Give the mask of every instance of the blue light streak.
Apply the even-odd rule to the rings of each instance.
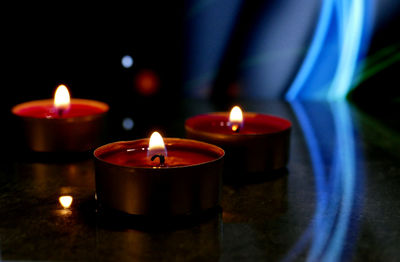
[[[352,121],[348,104],[344,101],[329,102],[329,108],[328,115],[321,115],[315,118],[307,114],[306,106],[308,105],[297,100],[292,102],[291,104],[301,125],[310,154],[316,183],[316,208],[312,221],[298,241],[283,261],[290,261],[301,252],[308,249],[307,256],[307,261],[339,261],[343,259],[345,242],[349,247],[353,243],[347,243],[347,241],[351,219],[354,214],[356,187],[358,176],[356,169],[356,152]],[[329,119],[330,114],[334,125],[334,144],[321,143],[321,139],[318,136],[318,132],[326,132],[326,123],[319,118]],[[332,152],[328,161],[323,159],[323,152],[327,150]]]
[[[335,100],[344,99],[350,89],[360,53],[363,24],[364,5],[363,0],[354,0],[352,1],[345,1],[342,5],[342,19],[339,24],[340,40],[340,57],[336,72],[329,90],[327,94],[327,100]],[[350,8],[346,6],[350,4]]]
[[[341,101],[334,104],[332,110],[334,117],[335,125],[337,128],[337,137],[336,141],[338,148],[339,157],[336,163],[335,176],[340,179],[341,193],[341,200],[337,208],[339,217],[333,235],[323,259],[325,261],[336,261],[340,260],[345,241],[353,206],[356,175],[355,166],[355,149],[352,123],[347,103],[343,101]]]
[[[305,83],[310,76],[311,73],[316,64],[319,55],[323,46],[323,42],[326,37],[333,12],[332,12],[334,1],[332,0],[326,0],[322,1],[322,5],[321,12],[319,17],[315,34],[311,43],[307,54],[303,63],[286,95],[286,100],[292,101],[298,97],[300,91],[305,85]]]
[[[291,103],[303,130],[311,157],[316,183],[317,203],[313,221],[284,260],[287,261],[293,258],[293,254],[309,248],[307,254],[307,261],[338,261],[343,260],[345,243],[348,237],[351,218],[355,211],[355,191],[358,175],[356,171],[356,152],[351,115],[347,104],[344,100],[351,87],[358,66],[358,62],[367,46],[361,44],[368,43],[370,30],[369,25],[368,0],[324,0],[315,33],[308,52],[300,69],[285,96]],[[322,154],[324,145],[317,137],[315,133],[327,127],[309,117],[298,99],[313,99],[329,101],[336,101],[329,104],[335,130],[335,142],[332,148],[332,156],[331,163],[323,163]],[[347,243],[350,247],[352,243]]]
[[[290,87],[285,95],[286,100],[292,101],[299,98],[306,99],[341,100],[345,98],[351,87],[354,76],[359,60],[367,46],[371,29],[369,27],[370,24],[367,19],[371,19],[370,9],[366,7],[370,0],[355,0],[351,1],[343,0],[323,0],[320,16],[315,33],[307,54],[302,65]],[[323,62],[331,58],[333,62],[335,56],[339,59],[331,66],[324,66]]]

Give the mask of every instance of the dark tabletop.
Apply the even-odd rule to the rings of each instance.
[[[286,170],[268,174],[256,181],[223,185],[221,209],[190,223],[165,224],[161,217],[159,225],[142,226],[140,221],[125,224],[120,221],[107,219],[98,209],[95,200],[94,163],[90,155],[64,159],[21,154],[15,149],[9,154],[5,153],[0,166],[0,259],[7,261],[21,260],[60,261],[229,261],[381,261],[398,261],[400,237],[400,134],[349,103],[298,103],[242,101],[244,110],[272,114],[289,119],[293,125],[291,136],[290,160]],[[162,111],[147,107],[145,116],[130,105],[115,105],[109,116],[108,141],[142,138],[155,128],[162,130],[169,137],[184,137],[184,119],[197,114],[222,110],[209,102],[186,100]],[[63,209],[58,201],[59,195],[71,195],[74,199],[71,208]],[[131,117],[135,124],[131,130],[122,129],[122,120]],[[12,148],[14,138],[11,131],[6,146]]]

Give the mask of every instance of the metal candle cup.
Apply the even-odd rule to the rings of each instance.
[[[288,120],[274,116],[255,113],[243,113],[243,125],[238,132],[232,131],[229,122],[229,113],[225,112],[217,112],[195,116],[186,120],[185,124],[186,136],[191,139],[201,140],[221,147],[226,151],[225,166],[225,172],[227,176],[242,173],[263,173],[274,170],[280,169],[286,166],[289,156],[289,145],[291,128],[291,124]]]
[[[29,150],[39,152],[83,152],[91,150],[97,147],[102,141],[102,135],[104,128],[106,114],[109,109],[108,105],[100,101],[81,99],[71,99],[70,109],[60,116],[58,112],[54,112],[53,99],[46,99],[27,102],[17,105],[12,108],[12,112],[17,118],[19,130],[22,133],[23,143]]]
[[[164,165],[160,166],[157,160],[151,161],[147,153],[150,139],[143,139],[131,141],[122,141],[108,144],[98,148],[94,151],[95,163],[96,192],[99,203],[105,207],[135,215],[158,216],[172,216],[194,214],[210,209],[219,205],[221,192],[221,180],[223,164],[224,151],[216,146],[193,140],[174,138],[164,138],[165,146],[168,151]]]

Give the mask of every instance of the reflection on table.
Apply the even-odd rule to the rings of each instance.
[[[194,260],[206,261],[325,260],[343,260],[355,258],[359,260],[377,259],[388,260],[398,256],[398,211],[395,207],[399,204],[398,177],[399,135],[389,132],[381,125],[347,104],[337,103],[330,104],[310,102],[292,105],[280,102],[254,102],[243,103],[245,110],[274,114],[290,119],[293,124],[289,164],[284,172],[252,181],[224,184],[222,192],[222,211],[195,223],[166,228],[157,226],[142,228],[135,221],[128,228],[117,220],[104,224],[105,217],[96,206],[93,161],[90,156],[82,159],[42,161],[35,157],[17,157],[0,167],[0,259],[9,260],[127,261]],[[182,104],[182,112],[170,130],[176,130],[182,119],[195,114],[213,111],[214,105],[197,101]],[[71,207],[63,207],[58,200],[61,195],[72,196]],[[140,134],[143,130],[135,130],[131,133]],[[183,127],[176,135],[183,133]],[[113,134],[120,134],[117,129]]]

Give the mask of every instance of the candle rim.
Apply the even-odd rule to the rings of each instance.
[[[101,109],[102,112],[90,114],[90,115],[70,117],[66,118],[43,118],[25,115],[19,115],[18,111],[27,107],[36,106],[53,106],[54,102],[53,98],[49,99],[34,100],[20,103],[12,107],[11,110],[12,114],[17,115],[15,116],[31,119],[42,119],[48,121],[58,121],[67,119],[84,118],[105,114],[109,111],[109,105],[104,102],[96,100],[76,98],[71,98],[70,100],[71,104],[78,104],[89,105]]]
[[[220,134],[199,129],[195,129],[193,124],[191,123],[197,118],[208,116],[227,116],[229,121],[229,116],[230,112],[212,112],[208,113],[200,114],[187,118],[185,122],[185,129],[192,131],[197,133],[224,137],[228,136],[243,137],[255,137],[269,135],[277,134],[291,129],[292,125],[291,121],[287,119],[275,115],[252,112],[243,112],[243,123],[246,116],[253,116],[260,115],[268,117],[273,118],[280,121],[286,125],[284,128],[278,130],[273,132],[261,133],[248,133],[244,134],[244,133]]]
[[[193,167],[204,165],[216,162],[221,160],[225,155],[225,151],[221,147],[208,143],[191,139],[179,138],[163,137],[166,146],[169,141],[184,141],[193,142],[199,144],[210,146],[221,154],[215,159],[208,161],[196,164],[192,164],[183,166],[161,167],[153,167],[135,166],[119,165],[105,160],[100,157],[101,153],[98,152],[102,150],[115,144],[125,144],[144,141],[148,141],[150,138],[145,138],[133,140],[117,141],[105,144],[95,149],[93,153],[95,159],[105,164],[120,168],[134,169],[147,170],[167,170],[184,168]]]

